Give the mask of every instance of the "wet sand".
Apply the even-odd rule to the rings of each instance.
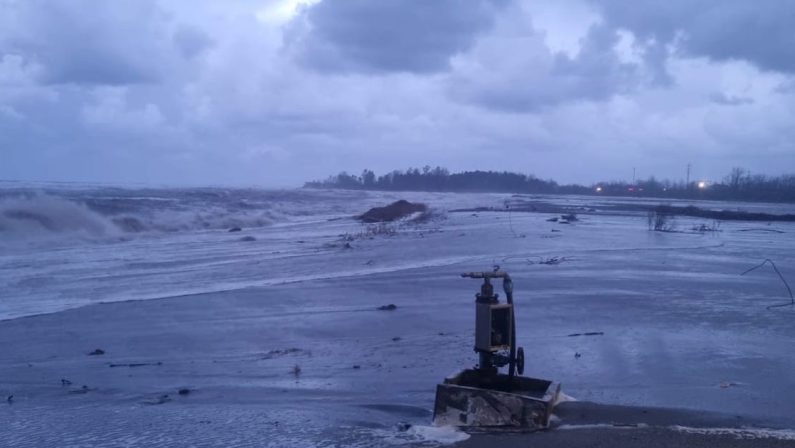
[[[385,293],[385,302],[398,303],[396,311],[378,311],[370,294],[362,294],[362,284],[339,280],[154,300],[111,303],[0,322],[0,339],[6,343],[0,355],[0,392],[15,398],[0,408],[0,417],[10,424],[0,430],[7,446],[85,445],[100,446],[139,445],[188,446],[196,443],[219,446],[378,446],[393,444],[427,446],[440,442],[402,435],[397,424],[430,425],[434,385],[454,366],[465,365],[471,357],[469,321],[455,312],[451,316],[400,300],[404,289]],[[696,434],[669,429],[676,425],[698,428],[794,428],[792,417],[777,418],[568,402],[558,406],[554,430],[530,434],[474,435],[460,447],[513,446],[755,446],[793,446],[795,441],[770,438],[743,439],[734,434]],[[341,301],[334,306],[304,298],[317,296],[321,291],[334,291]],[[420,272],[405,272],[398,280],[418,279]],[[382,283],[372,278],[366,289]],[[105,354],[90,355],[98,348]]]
[[[577,447],[600,448],[672,448],[676,447],[705,448],[721,447],[730,448],[791,448],[795,443],[793,439],[786,440],[753,436],[741,437],[731,434],[696,434],[664,428],[653,428],[635,429],[584,429],[561,431],[551,431],[529,435],[497,436],[492,435],[476,436],[458,445],[463,448],[499,447],[504,448],[528,448],[541,447],[552,448]]]
[[[786,275],[795,267],[791,223],[775,227],[786,233],[745,233],[743,224],[727,223],[719,234],[649,233],[643,216],[585,215],[576,224],[558,225],[540,213],[513,214],[480,212],[449,215],[437,228],[402,229],[395,236],[354,239],[349,248],[339,246],[340,235],[359,225],[340,221],[304,223],[286,233],[284,228],[263,228],[247,246],[224,231],[202,233],[184,252],[179,252],[192,235],[177,235],[168,247],[159,238],[102,246],[102,257],[92,258],[98,248],[54,249],[26,260],[24,252],[5,259],[4,281],[22,295],[0,299],[0,307],[17,300],[12,317],[28,308],[24,300],[54,301],[94,304],[51,313],[0,321],[0,398],[14,397],[0,404],[0,446],[272,446],[277,447],[431,445],[456,440],[461,434],[436,434],[429,430],[435,385],[452,372],[473,365],[473,297],[479,282],[461,279],[458,274],[500,264],[514,278],[517,307],[517,338],[527,354],[526,374],[563,383],[564,392],[582,401],[560,405],[554,430],[522,435],[474,435],[461,446],[729,446],[793,446],[786,432],[687,433],[672,427],[795,429],[795,376],[793,308],[767,310],[764,306],[781,302],[782,285],[767,272],[738,275],[764,258],[773,258]],[[147,298],[161,287],[192,291],[201,281],[214,286],[241,276],[225,291],[147,300],[97,304],[101,297],[143,284]],[[19,265],[37,266],[46,258],[48,270],[20,277]],[[423,430],[401,432],[406,423]],[[541,263],[553,257],[565,260],[556,264]],[[392,311],[377,310],[387,304],[397,305]],[[209,257],[208,244],[218,253]]]

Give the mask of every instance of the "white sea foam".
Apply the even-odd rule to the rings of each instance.
[[[415,425],[404,431],[390,430],[392,431],[378,430],[373,431],[373,435],[384,441],[384,443],[392,446],[413,445],[448,445],[460,442],[469,439],[470,435],[453,426],[431,426]]]
[[[558,396],[554,404],[554,406],[556,406],[561,403],[568,402],[574,402],[578,401],[577,399],[563,392],[559,392]]]
[[[172,190],[126,190],[122,189],[78,190],[37,190],[17,188],[5,190],[0,189],[0,242],[55,240],[62,242],[72,236],[85,240],[110,237],[129,236],[136,233],[175,232],[234,228],[259,228],[292,219],[321,221],[330,216],[351,213],[349,195],[344,193],[329,197],[327,192],[202,189]]]
[[[775,439],[780,440],[795,441],[795,430],[785,429],[746,428],[700,428],[680,426],[671,426],[671,429],[681,432],[692,434],[709,435],[722,435],[731,436],[740,439]]]
[[[98,237],[116,234],[120,231],[111,220],[79,203],[46,195],[35,195],[31,196],[11,197],[0,200],[0,236],[17,239],[29,237],[35,238],[49,235],[69,233],[85,237]]]

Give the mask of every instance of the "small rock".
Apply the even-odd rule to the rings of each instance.
[[[579,359],[582,355],[578,352],[575,352],[575,359]]]
[[[397,430],[401,432],[405,432],[409,430],[412,426],[412,424],[405,422],[401,422],[397,424]]]
[[[348,242],[346,242],[342,247],[345,249],[351,249],[353,248],[352,245]]]
[[[402,340],[402,338],[400,337],[394,337],[393,336],[392,341],[396,342]]]
[[[105,351],[101,349],[98,348],[88,354],[90,356],[104,355],[105,353]]]
[[[70,380],[62,378],[61,381],[62,386],[67,386],[72,384],[72,382]]]
[[[14,399],[14,395],[9,395],[6,400],[9,404],[13,403]]]
[[[87,385],[83,385],[80,389],[74,389],[69,391],[69,394],[85,394],[92,390]]]
[[[360,365],[353,365],[353,369],[359,369],[361,368]]]
[[[178,394],[182,396],[185,396],[190,394],[191,392],[191,390],[187,388],[181,388],[183,389],[179,389]]]
[[[228,232],[240,232],[242,229],[239,227],[233,227],[229,229]]]
[[[240,238],[239,241],[245,242],[249,242],[256,241],[256,238],[252,236],[247,236]]]
[[[292,371],[293,375],[297,377],[300,375],[302,370],[300,366],[296,364],[293,368]]]
[[[380,306],[376,309],[384,311],[390,311],[398,309],[396,308],[398,307],[394,304],[390,304],[386,305]]]

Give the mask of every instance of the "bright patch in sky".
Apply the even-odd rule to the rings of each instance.
[[[322,0],[278,0],[268,5],[257,11],[256,16],[259,21],[269,24],[283,24],[290,21],[298,13],[302,7],[308,7]]]

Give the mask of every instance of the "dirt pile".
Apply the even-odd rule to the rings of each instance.
[[[425,212],[429,209],[426,204],[420,203],[412,203],[405,200],[400,200],[383,207],[376,207],[372,208],[356,218],[365,223],[391,222],[408,216],[414,213]]]

